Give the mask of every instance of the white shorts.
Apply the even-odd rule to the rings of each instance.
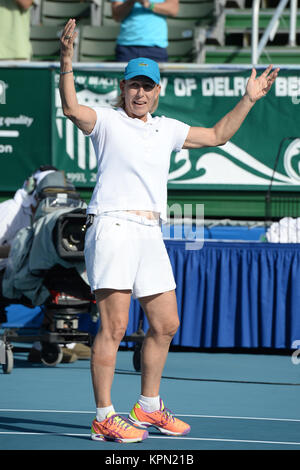
[[[132,298],[137,298],[173,290],[176,286],[170,261],[163,239],[159,223],[141,216],[123,211],[115,211],[95,216],[92,224],[87,230],[85,238],[85,259],[88,279],[92,291],[103,288],[122,290],[132,290]]]

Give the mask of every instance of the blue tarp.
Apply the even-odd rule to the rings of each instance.
[[[6,308],[7,322],[0,325],[6,328],[39,328],[42,324],[44,313],[41,307],[30,308],[17,304],[12,304]]]

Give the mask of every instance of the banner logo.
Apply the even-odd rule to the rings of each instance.
[[[300,181],[300,139],[294,139],[289,145],[286,150],[284,156],[284,166],[287,173],[290,177],[299,181]]]
[[[169,183],[174,184],[201,184],[218,185],[222,184],[229,185],[252,185],[261,186],[269,184],[273,175],[274,180],[273,185],[299,185],[300,175],[300,139],[295,139],[289,146],[284,155],[284,167],[286,175],[278,171],[273,172],[273,169],[261,162],[256,158],[229,140],[225,145],[215,148],[196,157],[196,163],[193,170],[188,149],[184,149],[175,155],[174,162],[178,168],[172,169],[169,175]]]

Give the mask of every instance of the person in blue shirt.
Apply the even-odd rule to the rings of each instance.
[[[112,0],[112,16],[116,21],[121,23],[120,33],[117,39],[116,50],[116,59],[120,62],[127,62],[133,58],[142,57],[147,57],[158,62],[168,62],[167,48],[168,44],[168,30],[166,16],[176,16],[179,8],[179,0],[116,0]]]

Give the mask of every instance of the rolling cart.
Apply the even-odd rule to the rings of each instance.
[[[63,357],[62,346],[72,343],[81,343],[91,345],[91,334],[78,330],[79,314],[94,314],[95,304],[91,302],[85,302],[79,299],[69,298],[63,295],[60,299],[56,293],[56,301],[44,307],[44,316],[48,325],[47,329],[42,326],[37,329],[29,329],[17,327],[11,327],[4,329],[4,333],[0,338],[0,363],[5,374],[11,373],[14,365],[14,352],[29,352],[32,347],[23,345],[40,342],[41,346],[41,360],[44,365],[51,367],[55,366],[60,363]],[[15,343],[22,343],[22,346],[16,346]]]
[[[5,374],[11,373],[14,366],[14,353],[30,352],[31,346],[24,346],[36,342],[40,342],[41,346],[41,362],[46,366],[53,367],[60,363],[63,357],[62,346],[72,343],[82,343],[91,346],[93,341],[92,334],[85,332],[78,331],[79,315],[84,314],[89,314],[95,322],[98,320],[98,314],[96,304],[94,300],[83,301],[83,300],[55,292],[51,292],[53,299],[49,305],[43,307],[46,320],[47,328],[29,329],[17,327],[8,327],[0,337],[0,363]],[[133,367],[138,373],[141,369],[140,353],[145,334],[142,328],[142,320],[140,319],[137,331],[123,338],[122,342],[131,342],[135,343],[133,353]],[[22,346],[17,346],[20,342]]]

